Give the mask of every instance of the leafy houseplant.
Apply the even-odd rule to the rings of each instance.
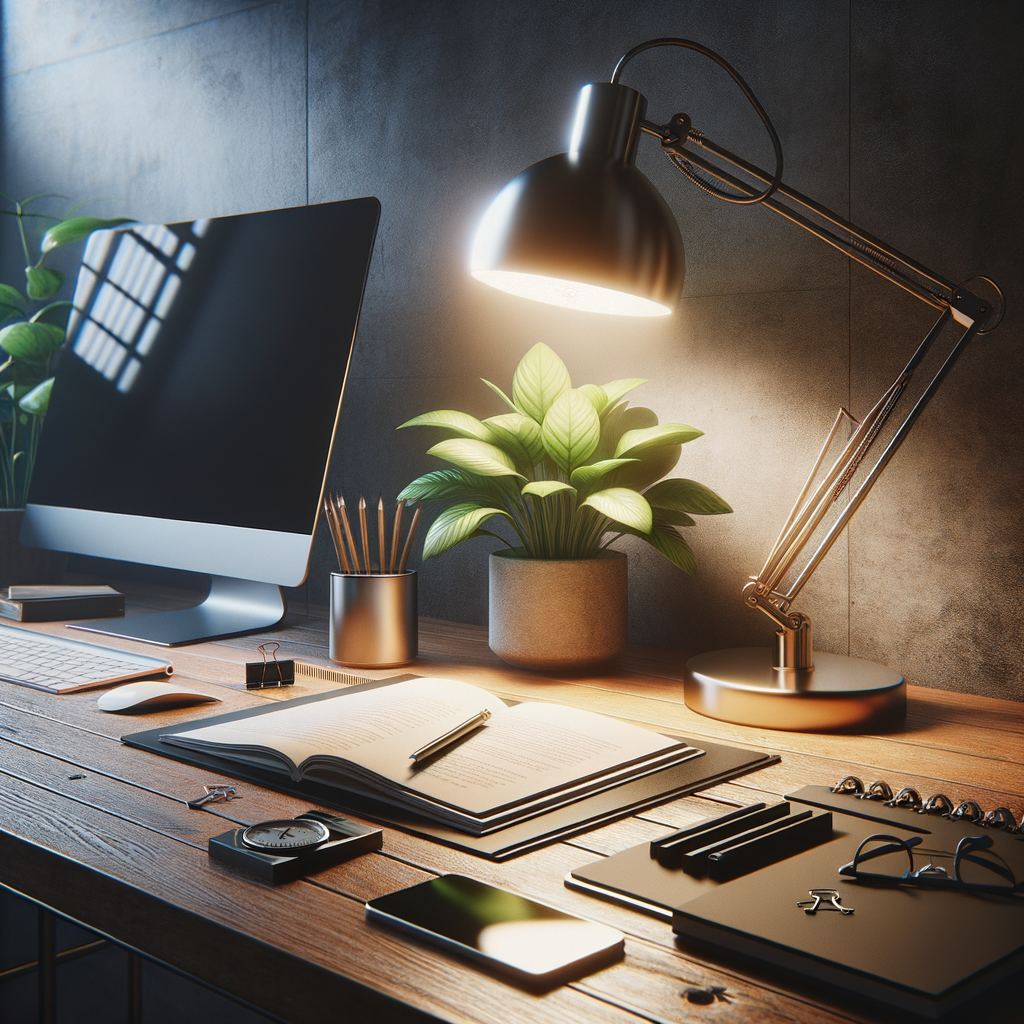
[[[701,431],[684,423],[659,423],[654,411],[629,405],[625,396],[646,381],[632,378],[573,388],[566,366],[549,347],[538,343],[525,355],[514,373],[511,399],[490,381],[484,381],[511,410],[483,420],[449,409],[417,416],[400,426],[433,426],[451,435],[428,450],[451,465],[416,478],[398,497],[407,501],[436,500],[447,502],[424,538],[424,560],[469,538],[483,536],[503,538],[482,526],[496,517],[504,520],[519,541],[491,556],[490,645],[504,660],[534,668],[580,667],[601,662],[619,651],[626,643],[626,558],[608,546],[626,533],[642,539],[687,573],[696,574],[696,561],[680,530],[694,524],[693,515],[731,513],[730,505],[707,487],[689,479],[663,479],[678,463],[682,445],[703,435]]]
[[[481,527],[494,516],[504,518],[520,542],[508,553],[522,558],[582,559],[595,557],[625,533],[640,537],[686,573],[696,574],[696,560],[679,529],[694,525],[693,515],[721,514],[733,511],[723,499],[704,485],[688,479],[662,479],[677,465],[683,444],[702,436],[702,431],[683,423],[659,423],[655,413],[643,407],[630,407],[624,397],[646,381],[631,378],[573,389],[567,367],[549,347],[538,343],[525,355],[514,373],[511,400],[494,384],[484,381],[512,411],[483,420],[448,409],[417,416],[400,426],[437,426],[452,435],[427,451],[453,466],[427,473],[408,485],[398,497],[407,501],[442,500],[449,503],[433,523],[424,540],[424,560],[474,536],[499,536]]]
[[[27,208],[45,198],[61,198],[39,193],[20,201],[0,194],[13,208],[0,210],[0,214],[15,218],[25,259],[25,294],[9,284],[0,284],[0,346],[6,358],[0,365],[0,508],[19,509],[25,505],[34,466],[42,421],[47,411],[54,378],[51,373],[52,358],[64,340],[71,302],[52,300],[65,282],[60,271],[43,265],[48,254],[55,249],[83,239],[97,229],[114,227],[129,222],[126,218],[105,219],[73,215],[83,203],[59,217]],[[33,262],[30,246],[31,224],[47,227],[41,241],[39,258]]]

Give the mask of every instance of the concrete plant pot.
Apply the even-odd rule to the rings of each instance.
[[[489,646],[500,658],[511,664],[532,669],[550,670],[583,669],[607,662],[626,647],[628,632],[628,584],[626,555],[615,551],[592,559],[523,559],[500,552],[490,554],[489,591]]]

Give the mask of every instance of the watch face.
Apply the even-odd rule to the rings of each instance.
[[[244,845],[257,850],[281,852],[297,852],[311,848],[327,840],[331,834],[324,823],[313,820],[295,819],[263,822],[249,827],[244,830],[241,837]]]

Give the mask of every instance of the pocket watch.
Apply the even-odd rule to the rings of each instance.
[[[241,832],[241,841],[246,847],[263,852],[297,854],[315,848],[330,838],[330,830],[323,822],[307,818],[265,821],[251,826]]]
[[[272,820],[234,829],[209,839],[208,849],[211,857],[274,884],[289,881],[309,873],[325,869],[357,855],[382,849],[382,830],[323,811],[311,810],[292,819]]]

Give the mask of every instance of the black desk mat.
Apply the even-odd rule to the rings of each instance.
[[[812,785],[787,796],[789,801],[831,810],[834,823],[833,841],[725,883],[693,878],[680,869],[666,869],[650,856],[650,844],[643,844],[569,873],[566,886],[670,920],[681,941],[708,955],[714,948],[787,971],[928,1017],[937,1017],[974,997],[1024,964],[1024,899],[969,892],[871,886],[837,874],[840,865],[851,861],[861,839],[880,832],[924,836],[928,845],[951,851],[962,837],[986,832],[1018,878],[1024,876],[1024,837],[856,798]],[[813,888],[836,888],[852,915],[824,911],[809,916],[796,906]]]
[[[686,739],[688,743],[705,751],[704,755],[676,766],[630,782],[485,836],[471,836],[375,800],[311,780],[296,783],[282,773],[242,764],[215,755],[162,743],[159,734],[242,719],[291,705],[343,698],[346,694],[385,685],[410,677],[406,675],[276,703],[271,708],[259,707],[130,734],[122,737],[124,743],[153,753],[285,793],[495,860],[504,860],[591,829],[667,801],[700,791],[780,761],[777,755]],[[685,738],[673,733],[664,733],[678,740]]]

